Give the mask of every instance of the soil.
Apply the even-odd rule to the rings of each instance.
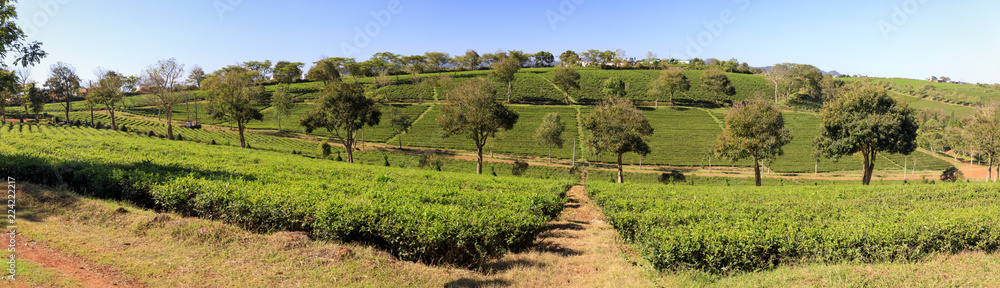
[[[52,249],[46,247],[42,244],[31,240],[22,235],[19,235],[20,240],[16,248],[17,256],[36,264],[44,268],[56,269],[65,275],[74,279],[85,287],[94,287],[98,288],[113,287],[142,287],[136,283],[120,279],[117,272],[113,270],[92,265],[87,261],[79,257],[74,256]],[[17,283],[14,287],[28,287],[21,283]]]

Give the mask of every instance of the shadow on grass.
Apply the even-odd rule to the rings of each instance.
[[[486,287],[507,286],[511,286],[511,283],[509,281],[496,279],[492,280],[475,280],[466,278],[462,278],[448,283],[443,287],[465,288]]]

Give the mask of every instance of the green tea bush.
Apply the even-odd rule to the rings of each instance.
[[[631,242],[659,269],[693,269],[722,274],[770,269],[783,264],[806,262],[832,263],[847,262],[872,263],[894,261],[916,261],[937,253],[955,253],[963,251],[996,251],[1000,244],[1000,189],[993,185],[957,184],[882,186],[796,186],[761,188],[749,188],[646,185],[634,184],[617,185],[599,181],[586,184],[590,194],[603,209],[609,221],[627,241]]]

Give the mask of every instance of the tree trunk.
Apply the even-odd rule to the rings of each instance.
[[[760,161],[755,157],[753,157],[754,166],[755,180],[755,185],[758,187],[762,186],[761,177],[761,172]]]
[[[281,123],[280,112],[277,111],[277,108],[275,111],[277,120],[278,128],[278,132],[280,133],[282,132]]]
[[[988,168],[988,176],[986,182],[989,182],[993,177],[992,173],[993,169],[993,159],[991,158],[989,159]]]
[[[398,138],[397,136],[399,143],[399,148],[402,149],[402,136],[403,138],[402,132],[397,131],[399,132],[397,132],[398,136]]]
[[[669,102],[672,106],[674,102],[673,103],[674,92],[675,91],[671,90],[669,101]]]
[[[240,140],[241,148],[245,148],[244,149],[247,147],[244,135],[244,130],[243,123],[241,122],[237,124],[239,129],[238,131]]]
[[[778,104],[779,100],[778,95],[778,83],[775,79],[775,104]]]
[[[511,103],[512,87],[512,82],[514,81],[510,81],[509,83],[508,81],[507,92],[507,101],[509,105]]]
[[[482,168],[483,158],[483,145],[477,145],[477,160],[476,173],[480,175],[482,174],[483,166]]]
[[[548,150],[549,154],[548,152],[548,162],[551,163],[552,163],[552,161],[551,150],[552,150],[550,146]]]
[[[95,125],[94,112],[93,108],[90,109],[91,119],[90,124],[93,125]],[[37,119],[37,116],[36,117]]]
[[[863,181],[863,185],[870,185],[871,178],[874,159],[871,159],[871,153],[866,151],[862,153],[863,155],[863,161],[864,169],[862,183]]]
[[[354,148],[354,143],[345,143],[346,152],[347,156],[347,163],[353,164],[354,162],[353,156]]]
[[[564,92],[565,101],[567,105],[571,105],[571,102],[569,97],[568,92]]]
[[[64,121],[69,121],[69,115],[71,104],[70,97],[67,95],[65,98],[65,116]],[[38,121],[37,116],[36,117],[36,121]]]
[[[618,153],[617,164],[617,183],[621,184],[624,183],[623,172],[623,163],[622,159],[623,153]]]
[[[167,109],[166,114],[167,123],[168,129],[167,128],[168,139],[170,140],[174,140],[174,136],[172,128],[172,109]],[[242,133],[242,125],[241,127],[241,135]]]
[[[116,121],[114,113],[114,109],[113,105],[108,105],[108,110],[110,115],[112,126],[112,127],[115,131],[119,131],[121,130],[117,128]]]

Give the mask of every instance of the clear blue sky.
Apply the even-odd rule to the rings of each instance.
[[[771,1],[746,0],[688,1],[523,0],[509,1],[425,1],[399,0],[395,11],[389,11],[391,1],[314,1],[300,0],[276,1],[223,0],[128,1],[23,0],[18,3],[19,23],[51,55],[33,69],[33,80],[44,81],[50,65],[60,61],[74,65],[83,79],[94,79],[93,70],[100,66],[133,75],[160,59],[174,58],[188,67],[199,64],[207,71],[249,60],[284,60],[310,63],[324,56],[348,56],[364,60],[374,53],[385,51],[402,54],[421,54],[429,50],[456,54],[472,48],[480,53],[511,49],[529,52],[548,51],[557,55],[566,50],[625,50],[629,57],[642,57],[651,50],[660,57],[737,59],[759,67],[782,62],[809,63],[827,71],[885,77],[925,78],[942,75],[969,82],[1000,83],[1000,22],[995,14],[1000,10],[1000,1],[979,0],[959,1],[919,0]],[[378,32],[367,41],[356,43],[357,29]],[[392,18],[381,23],[371,12],[386,11]],[[357,53],[345,52],[344,44],[358,47]]]

